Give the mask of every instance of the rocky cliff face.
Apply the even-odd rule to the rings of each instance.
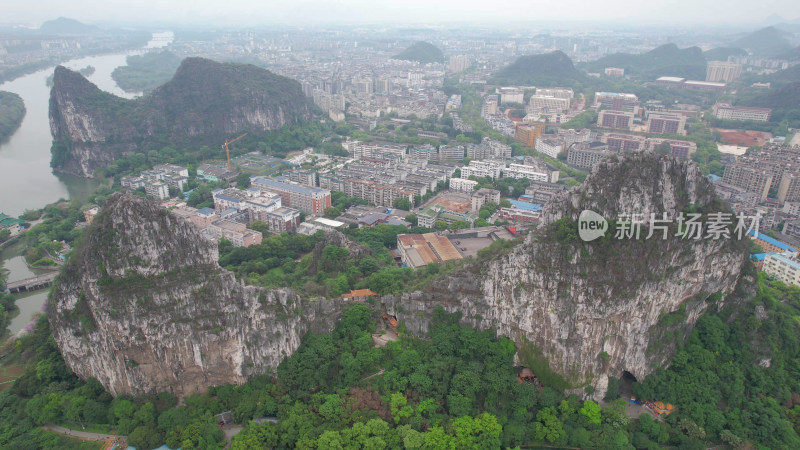
[[[311,118],[311,109],[298,82],[250,65],[217,63],[203,58],[189,58],[184,60],[171,81],[144,97],[134,100],[125,100],[104,92],[77,73],[60,66],[56,68],[49,106],[51,131],[54,139],[52,164],[57,170],[82,176],[92,176],[94,168],[106,166],[119,156],[164,146],[166,142],[220,142],[245,131],[257,133],[299,123]]]
[[[462,314],[462,322],[483,329],[491,329],[516,341],[519,361],[539,373],[552,372],[569,388],[581,393],[590,385],[598,398],[604,394],[609,376],[620,377],[625,371],[640,379],[665,363],[705,309],[730,303],[747,253],[747,244],[734,240],[636,239],[614,240],[612,232],[592,242],[580,241],[575,220],[583,209],[590,209],[609,219],[632,213],[676,213],[691,210],[708,214],[726,208],[713,197],[713,187],[693,164],[652,154],[638,154],[598,165],[582,186],[558,195],[545,207],[543,224],[509,252],[479,260],[434,282],[423,291],[382,297],[378,308],[396,316],[412,334],[424,334],[436,307]],[[216,264],[217,253],[193,228],[147,201],[131,195],[115,195],[96,218],[60,276],[48,312],[55,338],[69,366],[82,377],[95,377],[114,394],[171,391],[179,395],[201,392],[211,385],[243,382],[250,375],[269,371],[297,348],[303,333],[330,329],[343,306],[337,301],[305,299],[290,290],[267,290],[243,285]],[[347,246],[351,253],[369,251],[333,233],[315,251],[329,244]]]
[[[334,323],[341,307],[337,301],[307,301],[289,289],[269,290],[243,285],[235,280],[233,274],[218,267],[216,248],[189,225],[148,201],[129,194],[118,194],[110,199],[84,236],[84,240],[64,269],[53,292],[48,312],[53,334],[68,365],[81,377],[96,377],[113,395],[168,391],[180,396],[205,391],[208,386],[230,383],[241,383],[254,374],[267,372],[297,348],[304,333],[309,330],[328,331]]]
[[[383,297],[383,307],[402,321],[411,332],[424,333],[435,306],[463,314],[463,322],[481,329],[490,328],[518,343],[520,362],[541,371],[553,370],[579,393],[588,385],[595,387],[595,398],[604,394],[609,376],[621,377],[626,370],[639,380],[667,361],[677,342],[684,337],[712,301],[723,307],[726,295],[733,291],[746,258],[746,245],[731,240],[709,240],[689,241],[680,239],[618,240],[610,236],[588,243],[579,241],[574,221],[567,230],[558,230],[562,216],[575,221],[583,209],[591,209],[611,220],[624,213],[667,213],[672,215],[691,207],[710,213],[722,207],[713,199],[713,187],[693,164],[651,154],[640,154],[598,165],[582,186],[559,195],[545,207],[543,224],[509,253],[436,282],[427,291]]]

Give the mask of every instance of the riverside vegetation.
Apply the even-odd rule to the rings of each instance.
[[[26,113],[26,109],[23,100],[18,94],[5,91],[0,91],[0,142],[4,142],[14,134],[21,124]]]

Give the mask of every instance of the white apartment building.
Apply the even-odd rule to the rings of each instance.
[[[725,102],[717,102],[712,109],[715,116],[720,119],[733,120],[750,120],[766,122],[769,121],[772,110],[768,108],[763,108],[739,106],[733,106],[732,104]]]
[[[498,163],[490,161],[470,161],[469,165],[461,168],[461,178],[468,178],[473,175],[480,178],[487,177],[494,179],[499,178],[503,166]]]
[[[499,141],[484,137],[482,141],[482,145],[486,145],[490,148],[492,157],[499,158],[507,159],[512,157],[512,147],[503,143]]]
[[[479,183],[476,181],[463,178],[451,178],[449,181],[449,188],[452,190],[466,192],[470,193],[474,192],[475,188]]]
[[[528,106],[528,113],[545,110],[552,111],[561,111],[569,109],[570,102],[569,98],[563,98],[551,96],[546,96],[536,94],[538,95],[531,96]]]
[[[503,169],[503,176],[506,178],[512,178],[517,179],[526,178],[532,181],[549,182],[556,182],[558,179],[558,171],[543,171],[539,168],[517,164],[510,164],[508,168]]]
[[[169,199],[169,187],[166,183],[159,181],[149,181],[144,185],[146,194],[151,196],[156,197],[161,200]]]
[[[560,140],[554,139],[546,139],[537,139],[535,145],[535,149],[540,152],[553,158],[557,158],[558,154],[562,151],[563,146]]]
[[[515,103],[520,103],[520,104],[524,102],[524,92],[522,89],[514,87],[502,87],[498,89],[500,96],[500,104]]]
[[[765,257],[763,265],[763,271],[769,275],[788,285],[800,286],[800,263],[797,262],[796,257],[789,253],[782,254],[769,254]]]
[[[566,99],[570,99],[574,97],[574,91],[570,88],[537,88],[535,94],[535,95],[540,96],[546,96],[559,98]]]

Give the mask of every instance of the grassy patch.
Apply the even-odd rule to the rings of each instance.
[[[573,386],[562,376],[551,369],[548,361],[539,348],[530,342],[524,342],[518,345],[518,350],[519,358],[522,364],[530,368],[542,382],[545,386],[549,386],[558,390],[563,391]]]

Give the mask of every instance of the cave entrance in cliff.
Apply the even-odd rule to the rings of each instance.
[[[619,393],[620,397],[628,399],[632,397],[633,393],[633,384],[637,382],[637,378],[627,371],[623,371],[620,378],[619,385]]]

